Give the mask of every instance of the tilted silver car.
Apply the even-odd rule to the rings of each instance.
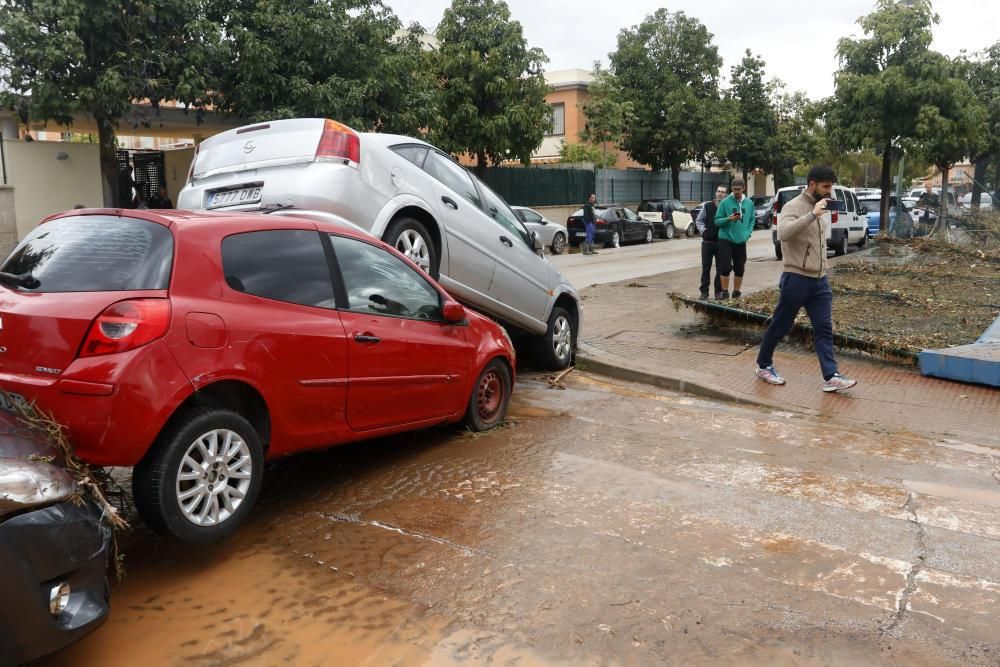
[[[177,199],[179,209],[246,210],[276,211],[353,226],[387,242],[404,252],[458,299],[500,321],[510,329],[533,336],[539,362],[547,368],[558,369],[569,365],[583,318],[578,292],[557,269],[536,253],[536,240],[502,198],[449,156],[423,141],[405,136],[359,132],[329,119],[289,119],[241,127],[212,137],[198,145],[187,182]]]
[[[548,247],[553,255],[558,255],[563,252],[567,244],[568,236],[566,227],[547,219],[538,212],[531,208],[519,206],[511,206],[513,211],[529,230],[535,233],[538,239],[544,247]]]

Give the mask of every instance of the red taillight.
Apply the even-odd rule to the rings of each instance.
[[[360,163],[360,140],[357,134],[347,126],[332,120],[326,120],[315,156],[315,161],[346,161],[356,164]]]
[[[778,222],[778,203],[776,200],[772,206],[771,219],[772,226],[776,226]]]
[[[92,324],[80,350],[79,357],[91,357],[127,351],[147,344],[162,337],[167,332],[170,316],[170,303],[168,299],[154,298],[145,298],[121,301],[110,306],[101,313]]]
[[[836,225],[837,221],[838,223],[839,215],[837,211],[831,211],[831,223]]]
[[[605,220],[600,218],[596,218],[595,221],[595,225],[598,226],[606,225],[609,223]]]
[[[195,166],[197,160],[200,147],[200,144],[195,146],[194,152],[187,176],[187,182],[190,183],[194,172]]]

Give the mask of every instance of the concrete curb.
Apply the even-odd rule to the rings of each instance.
[[[706,384],[667,375],[659,374],[636,368],[620,357],[604,352],[582,342],[578,344],[576,359],[586,365],[585,371],[594,373],[621,380],[647,384],[669,390],[718,400],[762,407],[772,409],[789,410],[789,408],[765,401],[753,399]],[[814,411],[795,408],[791,411],[811,414],[820,414]]]

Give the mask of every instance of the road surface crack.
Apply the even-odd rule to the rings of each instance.
[[[897,602],[896,609],[889,623],[880,633],[884,635],[892,633],[900,624],[909,610],[910,600],[917,587],[917,577],[924,568],[927,555],[926,532],[917,515],[915,494],[910,493],[904,507],[910,514],[908,521],[916,527],[916,558],[907,574],[905,587],[897,595]]]

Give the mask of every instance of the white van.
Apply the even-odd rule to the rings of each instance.
[[[862,206],[854,192],[847,188],[835,184],[833,194],[836,199],[845,202],[845,211],[832,211],[827,214],[829,222],[827,240],[827,246],[838,256],[846,254],[849,245],[855,245],[861,249],[865,246],[869,237],[866,208]],[[782,259],[780,242],[777,235],[778,218],[784,205],[796,197],[803,191],[805,186],[799,185],[779,189],[775,196],[771,215],[772,239],[777,259]]]

